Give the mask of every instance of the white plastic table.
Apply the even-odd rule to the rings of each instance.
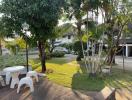
[[[13,67],[8,67],[3,70],[6,74],[6,84],[9,85],[10,79],[11,78],[12,78],[10,88],[14,88],[16,84],[20,83],[19,82],[19,78],[18,77],[21,71],[22,71],[26,68],[23,66],[11,66]]]

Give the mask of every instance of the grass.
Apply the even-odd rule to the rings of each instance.
[[[92,78],[88,77],[88,75],[82,71],[82,69],[78,63],[74,60],[70,61],[64,58],[53,58],[55,59],[48,60],[46,64],[47,68],[48,69],[52,70],[52,73],[48,73],[47,75],[49,80],[50,80],[56,83],[64,86],[69,87],[73,89],[81,90],[92,91],[99,91],[106,86],[111,86],[117,88],[126,88],[131,91],[132,91],[132,73],[130,72],[123,73],[122,70],[117,69],[113,69],[112,71],[112,75],[103,77],[99,76],[95,77],[97,78]],[[38,67],[34,68],[35,70],[40,71],[41,71],[40,62],[37,60],[30,60],[30,64],[31,63],[33,67],[35,63],[37,66]]]

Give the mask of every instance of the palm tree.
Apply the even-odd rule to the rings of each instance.
[[[80,41],[82,45],[82,49],[85,63],[85,65],[88,71],[87,61],[86,61],[88,57],[89,52],[88,47],[89,49],[89,40],[92,40],[93,41],[92,44],[93,42],[92,47],[92,52],[93,50],[92,54],[94,57],[95,45],[95,40],[97,35],[98,35],[97,33],[97,28],[95,27],[91,27],[95,29],[92,30],[94,34],[89,38],[89,33],[91,30],[91,29],[89,30],[89,25],[90,27],[89,22],[89,17],[88,19],[89,12],[92,12],[92,15],[95,14],[98,16],[98,8],[100,5],[100,1],[98,0],[88,0],[90,1],[86,0],[72,0],[71,3],[72,11],[73,11],[71,15],[75,17],[77,21],[76,23],[77,29],[78,30],[77,33]],[[85,21],[87,23],[85,24],[86,28],[87,42],[87,57],[85,54],[83,49],[84,47],[83,48],[82,38],[84,34],[82,31],[81,26],[83,25],[83,21],[82,18],[85,14],[87,17]],[[94,21],[95,20],[91,21],[94,22]],[[95,30],[96,28],[96,31],[93,30]]]

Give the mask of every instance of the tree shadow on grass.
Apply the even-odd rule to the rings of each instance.
[[[122,70],[116,69],[112,69],[112,75],[107,75],[101,76],[97,74],[97,76],[92,78],[93,77],[89,77],[89,76],[86,72],[86,68],[84,64],[80,63],[79,62],[80,66],[80,70],[78,69],[77,73],[74,74],[72,78],[72,89],[82,90],[87,91],[100,91],[106,86],[108,86],[121,89],[124,88],[131,92],[132,92],[132,73],[130,72],[123,73]]]
[[[47,60],[47,63],[50,63],[62,65],[67,63],[71,61],[67,61],[67,59],[63,58],[53,58],[49,60]]]
[[[131,72],[129,72],[123,73],[122,70],[118,69],[114,69],[112,70],[112,74],[109,78],[108,76],[107,79],[105,81],[106,84],[113,87],[121,89],[122,88],[124,88],[131,92],[132,92],[132,76],[131,78],[132,74]]]
[[[61,65],[65,64],[70,63],[73,61],[75,61],[76,57],[76,55],[65,55],[67,56],[56,58],[58,57],[54,58],[53,58],[49,60],[47,60],[48,63],[52,63]]]
[[[78,63],[80,66],[80,70],[78,69],[77,73],[74,74],[72,78],[72,89],[82,90],[87,91],[99,91],[105,87],[104,81],[99,77],[98,76],[96,77],[89,77],[88,73],[87,73],[85,65],[82,63],[78,62]]]
[[[58,64],[58,65],[63,65],[63,64],[66,64],[72,62],[72,61],[67,61],[67,59],[64,58],[51,58],[52,59],[46,60],[46,63],[48,63],[48,64]],[[31,62],[30,64],[33,66],[33,65],[41,66],[41,62],[40,62],[40,59],[32,59],[30,60]],[[34,64],[32,65],[32,64]],[[33,63],[32,63],[33,62]]]

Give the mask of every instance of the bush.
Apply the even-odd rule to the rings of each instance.
[[[51,55],[51,57],[64,57],[65,53],[63,52],[58,51],[60,52],[58,52],[57,50],[55,53],[54,51]]]
[[[82,46],[80,41],[76,41],[73,46],[73,51],[74,49],[75,53],[79,54],[78,55],[76,60],[78,61],[82,60],[80,59],[84,57],[83,56]],[[83,49],[86,50],[87,48],[87,43],[83,42],[83,46],[84,48]]]
[[[2,69],[8,66],[22,65],[25,65],[26,63],[26,58],[24,56],[18,55],[7,55],[5,56],[0,56],[0,69]]]
[[[68,50],[68,54],[69,52],[70,54],[73,49],[73,43],[68,44],[66,43],[59,45],[67,49]]]
[[[51,58],[51,54],[48,52],[46,52],[46,60],[52,59]]]

